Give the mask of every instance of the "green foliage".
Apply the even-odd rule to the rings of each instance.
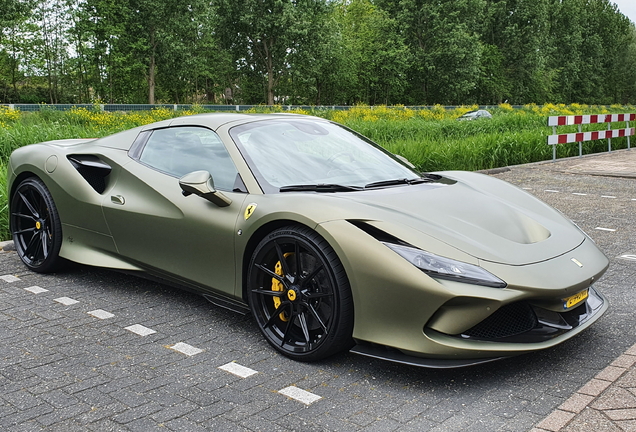
[[[419,105],[572,102],[602,104],[636,102],[636,27],[608,0],[193,0],[0,0],[0,103],[90,103],[96,99],[109,103],[190,103],[354,105],[358,103]]]
[[[325,0],[241,0],[216,0],[216,10],[219,20],[217,29],[225,46],[239,66],[239,71],[245,73],[254,79],[261,79],[264,84],[265,103],[272,106],[277,100],[276,90],[281,83],[290,78],[290,74],[303,62],[308,70],[315,59],[315,52],[321,48],[325,32],[322,31],[327,22],[329,6]]]

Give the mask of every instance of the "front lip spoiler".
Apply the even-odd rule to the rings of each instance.
[[[355,346],[349,352],[359,354],[369,357],[407,365],[427,368],[440,369],[447,369],[471,366],[495,361],[510,357],[508,356],[476,359],[450,359],[422,358],[408,355],[396,350],[385,347],[362,343]]]

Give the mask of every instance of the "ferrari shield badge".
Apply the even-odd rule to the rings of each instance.
[[[252,203],[248,205],[245,210],[244,215],[245,220],[247,220],[251,217],[255,210],[258,204]]]

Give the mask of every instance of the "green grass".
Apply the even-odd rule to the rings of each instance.
[[[561,112],[547,112],[531,107],[519,110],[493,109],[493,118],[461,122],[455,120],[461,111],[447,112],[437,109],[436,120],[400,108],[392,110],[385,107],[377,109],[356,108],[351,115],[325,110],[317,110],[311,114],[337,120],[375,141],[390,151],[405,157],[423,171],[458,170],[475,170],[488,169],[552,159],[552,147],[547,145],[546,136],[552,133],[552,128],[546,127],[548,115],[571,114],[567,110],[572,107],[557,107]],[[8,224],[6,182],[6,170],[9,156],[13,150],[28,144],[59,139],[101,137],[140,125],[183,114],[164,110],[144,112],[109,114],[80,109],[73,112],[65,112],[50,110],[3,117],[7,113],[0,110],[0,239],[10,239]],[[557,145],[557,154],[559,158],[578,155],[578,144]],[[607,151],[607,141],[583,143],[584,154]],[[612,140],[612,149],[626,148],[626,138]],[[634,112],[634,107],[612,107],[614,112]],[[577,127],[560,127],[558,133],[574,132]],[[600,130],[604,125],[588,125],[583,130]],[[585,113],[599,112],[598,107],[590,107]]]
[[[390,151],[406,157],[422,171],[455,170],[481,170],[552,159],[552,147],[547,144],[547,135],[552,134],[552,128],[546,126],[546,116],[521,116],[515,113],[502,113],[491,119],[461,122],[451,119],[432,121],[416,119],[401,122],[397,121],[380,120],[372,122],[357,120],[347,121],[346,125],[375,141]],[[607,140],[583,143],[583,154],[607,151]],[[574,143],[557,146],[557,157],[561,158],[578,155],[578,145]],[[626,138],[612,140],[613,149],[626,148]],[[575,132],[574,128],[558,128],[558,133]],[[591,125],[590,130],[599,130],[601,125]]]

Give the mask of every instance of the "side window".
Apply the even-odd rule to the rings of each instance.
[[[143,164],[177,178],[194,171],[205,170],[212,174],[215,186],[218,190],[232,191],[238,172],[225,147],[218,136],[211,130],[199,127],[175,127],[163,129],[154,130],[149,138],[142,151],[139,160]]]

